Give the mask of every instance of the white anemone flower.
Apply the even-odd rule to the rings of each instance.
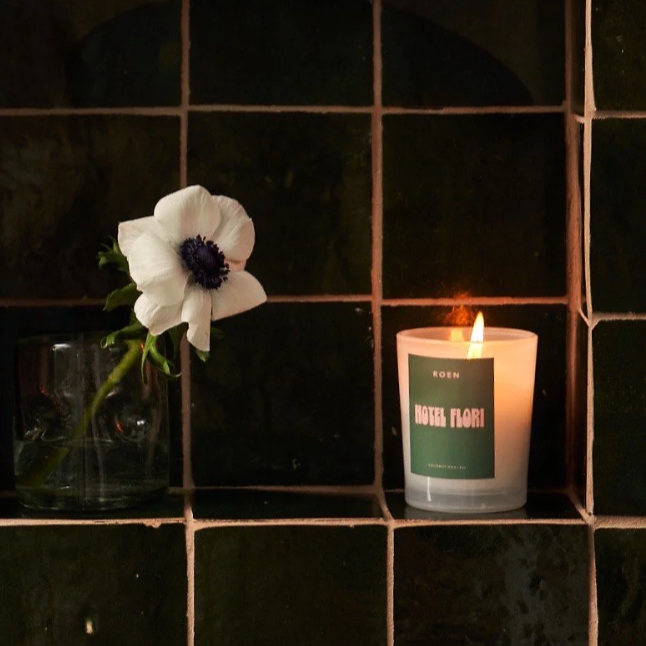
[[[210,351],[210,322],[231,316],[260,305],[266,300],[266,295],[259,281],[243,269],[255,243],[255,233],[252,221],[238,202],[225,196],[213,196],[201,186],[191,186],[164,197],[155,206],[154,215],[120,223],[118,231],[118,244],[128,262],[130,274],[141,294],[134,305],[134,312],[140,323],[156,336],[182,323],[188,323],[187,339],[192,345],[202,351]]]

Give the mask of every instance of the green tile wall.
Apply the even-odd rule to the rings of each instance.
[[[373,644],[378,646],[477,644],[639,644],[644,636],[646,481],[644,462],[646,316],[642,158],[646,144],[644,5],[640,0],[206,0],[116,0],[112,2],[0,0],[0,593],[0,644],[43,645]],[[113,274],[96,269],[97,248],[123,219],[147,216],[161,196],[192,182],[241,200],[254,220],[258,242],[248,267],[268,289],[269,304],[221,324],[224,335],[207,366],[192,360],[170,392],[172,495],[159,506],[103,517],[47,517],[20,509],[12,493],[13,348],[18,339],[35,333],[111,329],[123,323],[125,313],[103,313],[100,301],[117,283]],[[405,327],[469,322],[480,308],[490,324],[528,328],[540,335],[527,507],[490,517],[429,514],[405,506],[394,334]]]

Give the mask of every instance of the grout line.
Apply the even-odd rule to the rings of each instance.
[[[443,518],[423,519],[424,518],[415,519],[394,519],[392,522],[393,527],[398,528],[417,526],[491,526],[516,525],[548,525],[552,526],[559,525],[587,525],[586,521],[581,518],[556,518],[552,517],[548,518],[477,518],[474,516],[467,518],[461,517],[456,515],[455,519],[447,517]]]
[[[190,104],[182,99],[180,106],[165,106],[81,107],[5,108],[0,110],[0,117],[83,116],[181,116],[184,111],[206,113],[306,113],[372,114],[375,106],[316,105],[252,105],[230,104]],[[564,112],[564,105],[558,106],[494,106],[472,107],[464,106],[439,108],[429,107],[411,108],[392,106],[382,108],[385,115],[427,115],[431,116],[452,115],[525,114],[551,114]],[[188,77],[188,63],[182,60],[181,83]],[[617,113],[631,118],[639,118],[640,113]],[[187,38],[186,42],[188,46],[188,34],[182,32],[182,36]],[[182,13],[182,30],[184,27],[185,17]]]
[[[493,106],[471,107],[466,106],[437,108],[429,107],[412,108],[394,107],[384,107],[383,112],[387,115],[429,115],[433,116],[452,115],[479,115],[502,114],[562,114],[565,109],[565,103],[557,106]]]
[[[578,311],[579,316],[580,316],[589,328],[591,325],[591,320],[585,312],[580,308]]]
[[[373,4],[373,81],[374,103],[371,120],[372,144],[371,156],[372,160],[372,230],[371,283],[373,340],[374,418],[374,485],[380,492],[382,488],[383,472],[382,361],[382,318],[381,314],[383,258],[383,160],[382,89],[381,30],[381,0],[375,0]]]
[[[110,108],[106,107],[88,108],[14,108],[0,109],[0,117],[30,117],[53,116],[180,116],[182,110],[181,106],[158,107],[120,107]]]
[[[646,119],[646,111],[622,111],[596,110],[592,116],[593,120],[616,119]]]
[[[184,517],[125,518],[121,517],[117,518],[62,518],[45,517],[39,518],[4,518],[0,519],[0,527],[23,526],[84,526],[107,525],[140,525],[157,529],[164,525],[179,524],[184,524]]]
[[[600,312],[592,314],[591,320],[593,328],[600,322],[607,321],[642,321],[646,320],[646,313],[605,313]]]
[[[566,305],[568,301],[568,296],[538,297],[475,296],[477,297],[403,298],[380,298],[382,306],[394,307],[399,306],[417,306],[500,305]],[[0,307],[80,307],[105,306],[105,298],[36,299],[0,298]],[[374,298],[373,294],[322,294],[318,295],[276,295],[268,297],[268,303],[300,303],[373,302]],[[620,314],[612,314],[600,315],[605,317],[646,318],[646,312],[642,315]]]
[[[185,531],[187,571],[187,646],[194,646],[195,634],[195,531],[191,497],[188,494],[185,499]]]
[[[458,297],[452,298],[448,297],[434,298],[386,298],[381,302],[385,306],[439,306],[470,305],[566,305],[568,302],[568,296],[550,297],[506,297],[502,296],[498,297],[477,296],[475,297]]]
[[[181,40],[182,44],[181,87],[180,145],[180,188],[188,187],[188,111],[190,96],[190,0],[183,0],[181,6]],[[181,390],[181,419],[183,472],[182,479],[184,488],[191,490],[194,486],[192,471],[192,452],[191,417],[190,348],[185,335],[180,342]],[[187,569],[186,646],[194,646],[195,640],[195,533],[191,495],[185,495],[184,515],[185,519],[185,542]]]
[[[566,108],[565,125],[566,181],[566,252],[568,311],[568,317],[566,339],[566,429],[564,445],[566,474],[566,481],[570,486],[575,481],[577,464],[576,455],[577,408],[576,396],[579,382],[577,369],[578,329],[579,324],[577,311],[581,308],[582,268],[580,228],[581,224],[581,200],[579,180],[579,167],[578,126],[572,116],[573,47],[572,42],[572,2],[566,1],[564,5],[565,43],[565,104]]]
[[[589,514],[594,514],[594,491],[593,468],[594,417],[594,385],[593,362],[593,327],[588,327],[587,352],[587,385],[586,408],[587,412],[586,425],[586,509]]]
[[[597,646],[598,642],[598,631],[599,625],[598,614],[596,574],[596,557],[594,543],[594,535],[595,529],[593,525],[588,526],[588,534],[589,584],[589,615],[588,622],[589,646]]]
[[[286,303],[337,302],[372,302],[372,294],[366,294],[347,295],[339,294],[322,294],[320,295],[286,295],[268,296],[268,303]]]
[[[395,597],[395,568],[394,564],[395,548],[395,528],[393,523],[389,523],[387,531],[386,560],[386,613],[387,646],[394,646],[395,640],[395,623],[394,619]]]
[[[370,526],[388,526],[387,520],[380,518],[362,518],[348,517],[346,518],[302,517],[300,518],[277,518],[233,519],[229,518],[223,519],[193,519],[193,527],[195,531],[206,529],[240,526],[318,526],[341,527]]]
[[[602,516],[595,516],[595,529],[646,529],[646,517],[640,516]]]

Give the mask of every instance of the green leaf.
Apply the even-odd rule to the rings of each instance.
[[[181,324],[168,330],[168,334],[170,338],[173,348],[173,358],[177,357],[180,347],[181,340],[186,330],[187,326],[186,324]]]
[[[147,384],[145,373],[145,363],[148,356],[152,348],[156,348],[156,343],[157,337],[148,332],[142,354],[141,367],[141,373],[142,381]]]
[[[164,374],[170,378],[179,378],[182,373],[174,373],[174,364],[162,354],[159,351],[154,344],[150,349],[149,358],[153,363],[154,366]]]
[[[118,306],[125,305],[133,305],[139,296],[139,292],[134,282],[129,284],[122,288],[115,290],[108,294],[104,310],[107,311],[111,311]]]
[[[112,246],[104,244],[103,247],[104,250],[100,251],[97,256],[98,260],[98,264],[100,268],[109,265],[116,265],[117,269],[125,273],[129,273],[128,263],[126,258],[121,251],[116,240],[114,238],[110,238],[112,242]]]
[[[104,349],[115,344],[115,343],[123,338],[130,338],[138,336],[145,328],[141,323],[135,319],[135,322],[121,329],[111,333],[105,337],[100,341],[100,345]]]
[[[194,348],[196,354],[201,361],[204,362],[208,361],[210,354],[209,352],[198,350],[200,349]]]

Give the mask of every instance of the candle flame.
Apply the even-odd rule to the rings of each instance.
[[[479,312],[475,320],[470,340],[472,344],[473,343],[482,343],[484,340],[484,318],[482,312]]]
[[[479,312],[474,323],[467,355],[467,359],[473,359],[480,358],[482,354],[482,344],[484,340],[484,318],[482,312]]]

